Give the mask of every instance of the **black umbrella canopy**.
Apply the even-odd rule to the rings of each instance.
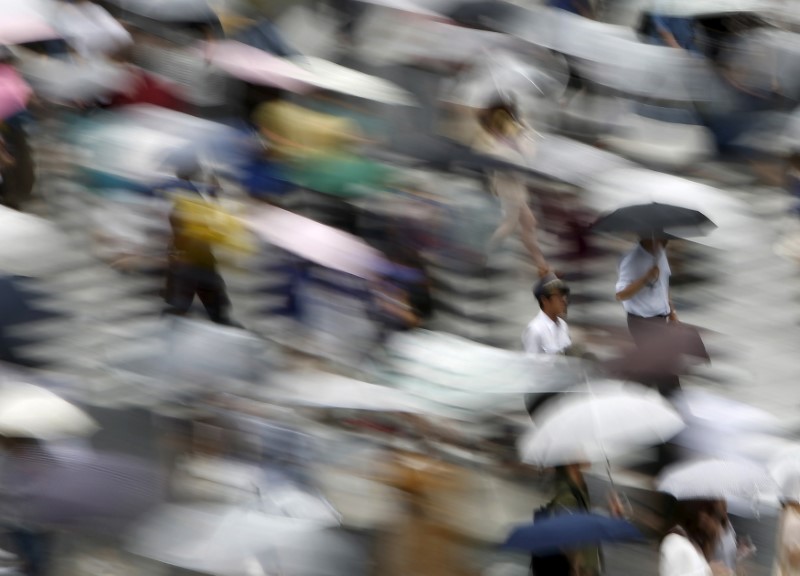
[[[620,208],[598,219],[592,227],[593,232],[628,233],[636,233],[644,237],[656,235],[662,236],[665,231],[670,231],[684,235],[703,235],[717,226],[702,213],[696,210],[684,207],[653,202],[654,203],[634,205]]]
[[[529,16],[528,10],[512,3],[499,0],[478,0],[459,3],[444,14],[458,24],[467,27],[498,32],[506,32],[516,22]]]

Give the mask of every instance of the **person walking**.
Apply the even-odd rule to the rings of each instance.
[[[679,503],[679,523],[669,531],[662,541],[659,550],[659,576],[732,576],[735,574],[724,563],[714,560],[714,554],[722,534],[723,524],[718,503],[713,501],[687,501]]]
[[[489,187],[492,193],[500,199],[503,216],[503,220],[490,239],[488,248],[490,252],[495,249],[519,228],[522,241],[538,269],[541,278],[549,272],[549,266],[539,246],[537,239],[537,221],[528,203],[528,191],[523,177],[519,174],[507,171],[495,171],[489,175]],[[503,101],[497,101],[481,113],[479,120],[482,130],[473,146],[476,150],[512,163],[522,165],[528,164],[535,153],[533,143],[526,133],[525,126],[519,121],[516,108],[513,104]]]
[[[191,308],[195,295],[199,297],[209,317],[214,323],[236,327],[242,327],[231,318],[231,303],[228,296],[225,283],[219,271],[211,240],[207,236],[214,235],[210,230],[204,235],[204,226],[198,222],[203,218],[194,212],[207,201],[192,181],[199,168],[193,167],[179,169],[176,175],[180,185],[188,193],[187,198],[178,200],[170,216],[170,221],[172,232],[169,254],[165,293],[166,307],[165,314],[185,316]]]
[[[549,274],[534,286],[533,293],[540,307],[540,311],[528,324],[522,336],[523,348],[527,354],[566,354],[572,344],[566,320],[570,290],[567,284],[553,274]]]
[[[678,323],[678,318],[671,299],[669,282],[671,271],[666,254],[667,239],[655,237],[640,240],[636,247],[625,255],[620,263],[618,279],[616,285],[616,299],[621,302],[627,316],[628,329],[636,345],[641,347],[646,344],[654,332],[670,323]]]
[[[546,507],[546,515],[556,515],[564,513],[590,513],[592,508],[588,487],[582,472],[590,465],[581,463],[575,463],[556,467],[554,474],[554,495]],[[589,546],[580,550],[546,556],[532,556],[531,569],[534,576],[599,576],[602,572],[602,560],[601,551],[598,546]],[[608,510],[612,516],[619,517],[623,516],[623,507],[616,493],[610,492],[608,496]]]
[[[567,353],[572,345],[568,326],[565,320],[567,314],[568,300],[570,290],[567,284],[551,273],[542,278],[533,288],[533,293],[540,307],[540,312],[530,321],[522,335],[523,348],[527,354],[538,355],[563,355]],[[535,411],[549,400],[557,395],[555,392],[544,394],[526,394],[524,397],[527,413],[533,417]]]

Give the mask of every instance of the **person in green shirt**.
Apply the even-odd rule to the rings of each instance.
[[[550,504],[554,513],[558,514],[566,511],[583,512],[590,512],[592,507],[588,488],[582,472],[589,466],[586,464],[569,464],[555,468],[554,496]],[[591,546],[578,550],[565,552],[570,563],[572,576],[600,576],[603,567],[601,551],[598,546]],[[623,515],[622,505],[615,493],[610,493],[608,500],[608,506],[611,514],[618,517]]]

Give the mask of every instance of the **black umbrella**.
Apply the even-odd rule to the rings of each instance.
[[[528,17],[530,13],[526,9],[512,3],[498,0],[480,0],[462,3],[446,13],[449,18],[460,25],[473,28],[498,32],[506,32],[512,24]]]
[[[648,204],[633,205],[618,209],[598,219],[592,226],[592,230],[596,232],[629,232],[636,233],[643,237],[656,236],[663,236],[664,231],[670,230],[674,232],[679,232],[683,235],[703,235],[716,226],[712,221],[699,211],[683,207],[652,202]]]

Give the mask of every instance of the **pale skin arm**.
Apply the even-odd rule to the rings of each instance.
[[[619,301],[623,301],[628,300],[634,296],[650,283],[656,281],[660,274],[659,267],[656,265],[649,269],[647,273],[635,280],[623,289],[616,293],[616,299]]]
[[[671,293],[670,292],[669,299],[670,312],[668,318],[670,323],[677,323],[678,321],[678,317],[671,297]]]

